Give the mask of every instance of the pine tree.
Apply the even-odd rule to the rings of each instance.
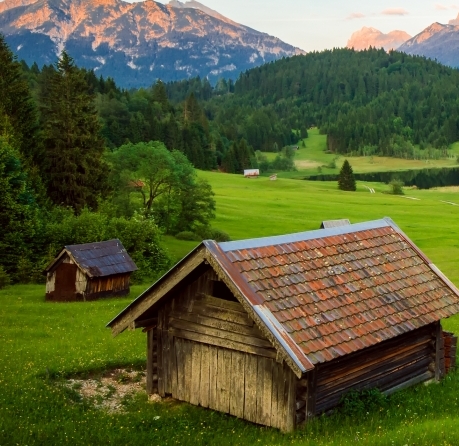
[[[356,183],[353,171],[351,166],[347,160],[345,160],[340,171],[338,179],[338,189],[346,191],[356,191]]]
[[[46,154],[43,167],[47,184],[48,195],[55,204],[72,207],[76,212],[80,212],[85,206],[96,209],[98,197],[106,190],[106,170],[102,157],[104,145],[100,132],[100,125],[94,105],[94,97],[90,94],[84,71],[78,69],[69,55],[64,50],[56,65],[56,72],[50,76],[50,84],[42,96],[42,106],[41,110],[44,129],[44,149]]]
[[[152,99],[154,102],[158,102],[161,106],[163,112],[168,112],[170,109],[170,104],[168,98],[166,89],[164,83],[160,80],[158,80],[153,87],[152,92]]]
[[[41,155],[39,151],[39,144],[37,136],[38,128],[37,115],[26,80],[22,76],[21,66],[16,60],[5,41],[3,35],[0,34],[0,81],[1,103],[3,112],[8,118],[14,132],[18,145],[19,152],[27,163],[29,168],[37,162]]]
[[[8,274],[15,275],[18,263],[22,257],[31,255],[35,231],[36,206],[33,192],[28,187],[27,172],[23,167],[19,150],[17,150],[18,140],[15,136],[13,127],[8,117],[0,106],[0,227],[0,264]]]

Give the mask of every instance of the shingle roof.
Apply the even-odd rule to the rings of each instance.
[[[223,243],[219,244],[227,257],[267,308],[313,364],[325,362],[450,316],[459,312],[459,293],[445,282],[443,276],[397,227],[388,220],[379,221],[309,232],[282,237]]]
[[[297,373],[301,374],[319,364],[365,348],[459,313],[459,291],[427,258],[389,218],[368,222],[281,236],[222,243],[206,241],[194,251],[213,266],[217,266],[224,275],[218,274],[237,290],[238,295],[273,336],[277,343],[291,359]],[[160,295],[153,297],[155,290],[161,288],[170,275],[182,270],[191,257],[188,256],[108,324],[118,332],[128,326],[129,318],[139,317],[144,308],[143,299],[150,299],[155,303],[162,299]]]
[[[137,267],[126,251],[119,239],[113,239],[113,240],[91,243],[75,245],[66,245],[54,261],[46,268],[46,272],[52,269],[58,262],[64,253],[69,254],[83,271],[91,277],[102,277],[111,275],[128,273],[137,270]]]

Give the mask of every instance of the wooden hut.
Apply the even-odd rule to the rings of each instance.
[[[336,220],[331,220],[323,221],[321,224],[320,228],[323,229],[328,229],[330,228],[344,226],[349,225],[351,224],[349,219],[340,219]]]
[[[108,324],[115,336],[127,328],[143,328],[147,335],[147,391],[227,413],[257,423],[289,431],[312,417],[336,407],[343,395],[351,390],[374,388],[389,392],[427,380],[440,378],[444,370],[444,355],[440,320],[459,313],[459,291],[389,218],[380,220],[282,236],[220,243],[206,240],[140,296]]]
[[[138,269],[118,239],[100,242],[65,246],[59,254],[47,267],[44,272],[47,276],[46,287],[46,300],[53,301],[71,301],[92,300],[104,297],[122,296],[128,294],[130,289],[130,274]]]

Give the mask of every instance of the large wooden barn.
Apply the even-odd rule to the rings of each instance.
[[[138,269],[118,239],[100,242],[65,246],[55,259],[48,265],[44,272],[47,276],[46,287],[46,300],[53,301],[76,301],[93,300],[103,297],[123,296],[130,292],[130,274]]]
[[[147,391],[227,413],[257,423],[289,431],[310,418],[335,407],[343,395],[352,389],[377,388],[388,393],[426,380],[441,378],[444,370],[443,336],[440,321],[459,312],[459,291],[389,218],[380,220],[282,236],[221,243],[206,240],[139,297],[108,324],[115,336],[127,328],[143,328],[147,335]]]

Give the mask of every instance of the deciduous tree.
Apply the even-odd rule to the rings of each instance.
[[[131,210],[135,210],[135,201],[130,199],[131,195],[140,195],[143,212],[146,216],[154,215],[156,222],[167,232],[177,232],[185,230],[191,230],[196,226],[205,226],[209,224],[210,219],[214,217],[215,203],[210,185],[202,180],[198,180],[195,170],[184,154],[178,151],[169,151],[162,142],[152,141],[148,143],[128,144],[124,145],[108,156],[112,166],[112,182],[115,186],[116,190],[114,198],[118,200],[122,195],[131,205]]]

